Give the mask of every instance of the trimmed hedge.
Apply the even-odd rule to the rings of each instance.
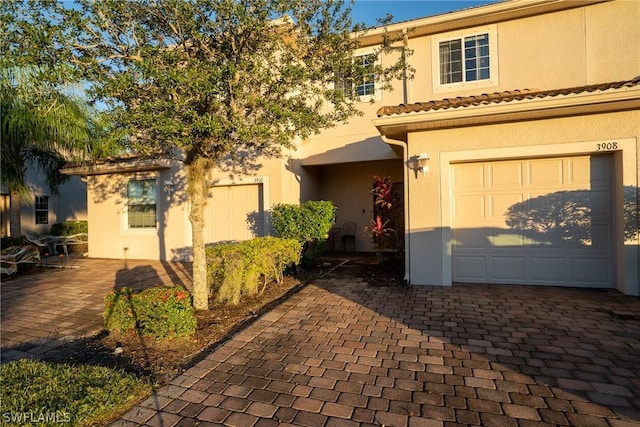
[[[324,252],[324,246],[330,230],[335,223],[337,207],[330,201],[307,201],[300,205],[288,204],[275,204],[271,213],[273,227],[280,237],[298,240],[302,246],[302,265],[311,263]]]
[[[132,289],[127,287],[111,292],[105,296],[105,308],[104,315],[105,328],[110,332],[126,333],[136,330],[142,335],[161,340],[178,337],[189,337],[196,332],[197,323],[190,294],[180,286],[148,288],[139,293],[134,293]]]
[[[307,201],[300,205],[286,204],[278,204],[274,205],[271,215],[272,219],[272,224],[279,236],[283,238],[296,239],[302,244],[313,241],[326,239],[331,228],[334,225],[337,207],[330,201]]]
[[[238,304],[243,295],[251,296],[263,292],[268,284],[274,281],[280,283],[283,279],[283,272],[288,265],[300,262],[301,243],[293,239],[284,239],[273,237],[259,237],[247,241],[217,244],[209,247],[206,250],[210,289],[217,294],[217,302]]]
[[[65,222],[53,224],[50,229],[50,234],[58,236],[68,236],[83,233],[88,233],[88,221],[65,221]]]

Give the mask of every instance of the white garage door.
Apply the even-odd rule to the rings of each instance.
[[[233,240],[245,240],[264,235],[264,210],[262,184],[218,186],[210,188],[210,197],[207,204],[205,216],[205,241],[209,243],[214,242]]]
[[[458,282],[485,283],[535,284],[594,287],[613,287],[613,240],[612,157],[608,155],[452,164],[453,199],[452,204],[452,241],[453,281]]]

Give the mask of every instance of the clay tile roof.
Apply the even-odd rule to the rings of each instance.
[[[541,90],[527,89],[496,92],[493,93],[436,100],[411,104],[403,104],[396,106],[385,106],[380,108],[377,112],[378,117],[407,113],[422,112],[445,109],[475,106],[539,98],[546,98],[566,95],[570,95],[615,89],[619,89],[625,87],[632,87],[640,85],[640,75],[630,80],[561,89],[547,90]]]

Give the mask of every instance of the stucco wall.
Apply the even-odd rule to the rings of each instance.
[[[53,194],[46,184],[44,178],[32,169],[28,169],[27,176],[27,184],[31,192],[31,196],[27,199],[23,197],[21,208],[21,223],[22,233],[33,232],[39,234],[48,234],[52,225],[58,222],[81,220],[87,220],[86,191],[86,184],[77,176],[72,176],[58,187],[58,194]],[[36,196],[49,196],[49,220],[48,224],[35,224],[35,212],[34,201]]]
[[[490,43],[497,43],[498,55],[497,84],[487,87],[469,87],[458,90],[434,94],[433,73],[437,71],[432,43],[433,36],[410,38],[409,47],[415,53],[408,59],[415,69],[415,79],[409,82],[409,103],[452,97],[519,89],[554,89],[610,82],[632,78],[640,74],[640,56],[636,53],[640,42],[640,5],[633,1],[614,1],[585,7],[550,13],[451,32],[451,34],[464,34],[495,26],[495,36]],[[396,105],[391,101],[384,105]]]
[[[90,176],[88,177],[89,245],[89,256],[96,258],[135,259],[172,259],[172,251],[177,251],[187,246],[190,233],[187,221],[188,209],[183,185],[184,180],[176,178],[176,168],[170,174],[169,170]],[[128,229],[127,221],[127,182],[131,179],[152,179],[156,178],[157,228]],[[175,184],[174,191],[170,194],[164,188],[163,182],[170,180]]]
[[[625,141],[618,144],[619,151],[615,165],[618,185],[638,187],[638,141],[640,137],[640,111],[624,112],[524,122],[409,133],[409,156],[427,151],[431,158],[430,169],[426,176],[419,175],[407,182],[409,196],[411,203],[409,218],[411,256],[409,260],[411,280],[413,284],[424,284],[447,285],[451,283],[451,266],[449,241],[450,227],[450,162],[462,161],[520,158],[531,156],[557,156],[597,152],[597,144],[606,141]],[[624,242],[619,231],[616,237],[617,281],[619,290],[635,295],[639,293],[638,276],[638,240]],[[618,210],[621,203],[618,199]],[[619,211],[617,217],[622,218]]]
[[[186,259],[190,256],[191,236],[191,226],[188,218],[190,207],[186,192],[186,177],[180,163],[175,162],[170,169],[163,169],[155,171],[88,176],[89,247],[90,251],[89,256],[97,258],[134,259],[154,259],[167,260]],[[299,203],[300,197],[299,166],[291,168],[288,158],[258,158],[253,165],[245,164],[234,170],[226,168],[214,170],[208,181],[213,185],[238,185],[258,182],[262,183],[265,204],[264,209],[268,210],[276,203]],[[127,223],[127,181],[133,179],[155,178],[157,185],[157,228],[129,229]],[[164,186],[165,181],[171,181],[174,187],[170,193]],[[205,224],[211,228],[216,224]]]
[[[382,140],[378,132],[371,122],[378,109],[385,105],[394,105],[404,103],[404,98],[402,80],[393,80],[393,90],[382,91],[377,88],[374,99],[364,98],[355,106],[363,114],[352,117],[345,123],[339,123],[334,127],[325,129],[318,135],[314,135],[301,143],[300,156],[304,165],[316,165],[347,162],[393,159],[397,157],[393,152]],[[399,60],[399,53],[397,51],[389,55],[381,55],[382,66],[389,66]],[[365,47],[356,51],[354,55],[362,55],[374,52],[373,48]]]

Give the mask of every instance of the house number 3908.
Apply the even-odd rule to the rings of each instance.
[[[618,149],[618,147],[617,142],[611,142],[609,143],[600,143],[596,144],[596,150],[599,151],[609,151]]]

